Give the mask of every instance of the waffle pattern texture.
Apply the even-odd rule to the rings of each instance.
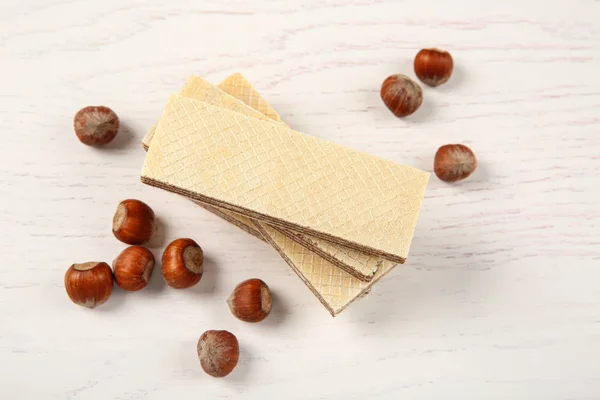
[[[308,202],[332,210],[332,203],[321,197],[331,194],[316,189],[315,183],[327,176],[327,171],[334,171],[332,177],[348,182],[349,176],[334,172],[337,166],[347,167],[334,152],[340,153],[352,163],[363,157],[362,182],[366,181],[364,171],[370,165],[376,176],[388,179],[378,185],[365,185],[386,202],[398,197],[382,195],[382,188],[393,190],[402,181],[414,195],[407,196],[407,189],[402,191],[405,201],[393,205],[402,204],[406,214],[414,214],[414,222],[405,216],[401,223],[401,232],[407,226],[412,226],[406,252],[402,253],[402,246],[396,248],[382,247],[398,252],[391,257],[403,260],[407,254],[427,180],[428,174],[298,133],[290,130],[268,104],[240,74],[234,74],[216,88],[197,77],[191,77],[178,96],[172,96],[160,120],[144,139],[144,145],[150,145],[157,130],[161,144],[150,149],[142,176],[145,181],[188,196],[206,208],[252,234],[270,243],[308,286],[325,307],[334,315],[346,308],[352,301],[368,292],[373,285],[396,265],[358,249],[364,248],[353,235],[339,240],[339,232],[349,232],[341,222],[348,215],[350,207],[342,208],[344,213],[328,220],[329,231],[320,226],[333,241],[311,235],[311,224],[291,223],[281,216],[281,212],[304,216],[310,211],[315,212],[306,201],[299,208],[286,206],[285,201],[293,198],[306,189],[312,196]],[[291,174],[299,167],[315,166],[322,159],[329,159],[316,168],[309,169],[313,175],[313,181],[298,182],[299,186],[291,189],[292,194],[281,193],[281,184],[289,184],[290,180],[272,172],[281,168],[287,157],[291,157],[293,167],[281,170],[283,175]],[[267,175],[271,193],[276,193],[274,204],[267,204],[272,194],[263,192],[248,199],[239,199],[241,190],[257,190]],[[366,282],[330,263],[332,259],[362,269],[371,282]],[[200,181],[194,179],[199,169],[207,167],[202,161],[208,154],[210,162],[218,161],[218,167],[203,175]],[[236,158],[241,152],[251,150],[246,146],[232,146],[241,138],[256,150],[248,157]],[[342,202],[358,192],[339,190]],[[251,108],[252,104],[271,114],[271,118]],[[389,227],[400,218],[396,217],[386,220],[385,227]],[[167,169],[167,173],[155,175],[152,168]],[[254,174],[243,173],[244,167],[254,167]],[[368,244],[381,254],[380,245],[373,242]],[[307,162],[300,154],[307,149],[310,153]],[[228,92],[241,98],[234,98],[218,88],[229,88]],[[315,147],[313,141],[326,147],[323,152]],[[352,205],[369,203],[363,197]],[[283,156],[279,154],[282,150],[291,152]],[[284,147],[291,135],[290,147]],[[242,183],[249,178],[251,182],[247,186]],[[198,131],[204,131],[205,135],[198,135]],[[276,122],[270,121],[273,116],[277,118]],[[282,220],[270,225],[277,218]],[[276,155],[270,158],[262,154]],[[382,215],[376,211],[370,215]],[[357,174],[356,168],[349,173]],[[262,126],[256,122],[266,122]],[[292,180],[298,180],[297,174]]]

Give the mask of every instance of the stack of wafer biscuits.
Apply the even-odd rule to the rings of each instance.
[[[141,178],[143,182],[184,196],[244,230],[271,244],[332,315],[337,315],[356,299],[369,291],[371,287],[398,263],[405,263],[429,176],[426,172],[363,153],[290,129],[241,74],[233,74],[216,86],[198,77],[190,77],[178,94],[170,96],[160,118],[144,138],[143,145],[147,152]]]

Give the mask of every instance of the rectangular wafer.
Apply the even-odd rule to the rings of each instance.
[[[144,182],[220,208],[239,213],[261,222],[321,238],[396,262],[404,262],[409,249],[429,174],[414,168],[398,164],[292,130],[281,124],[249,117],[238,113],[178,95],[172,95],[164,110],[145,161],[141,177]]]
[[[316,254],[311,252],[296,242],[278,232],[267,225],[258,223],[258,227],[247,217],[200,203],[199,204],[233,224],[263,240],[268,240],[332,315],[336,315],[343,310],[353,301],[369,292],[373,285],[394,267],[393,263],[386,261],[381,261],[374,256],[362,255],[371,259],[375,259],[380,266],[373,280],[369,283],[365,283],[346,273]],[[268,105],[247,81],[238,75],[234,81],[244,87],[234,92],[241,96],[240,99],[248,104],[257,104]],[[218,86],[227,85],[231,87],[231,76]],[[260,97],[260,101],[255,100]]]
[[[288,230],[280,229],[280,232],[312,250],[343,270],[364,281],[371,281],[382,260],[377,257],[365,254],[347,247],[331,243],[322,239]],[[191,76],[180,91],[181,96],[188,97],[221,107],[260,119],[268,119],[265,115],[250,107],[242,101],[226,93],[221,89],[198,77]],[[238,74],[234,74],[226,79],[221,85],[229,88],[232,92],[245,98],[248,102],[268,111],[271,107],[254,90],[245,79]],[[253,224],[245,224],[242,218],[235,214],[225,210],[221,210],[219,216],[223,217],[223,214],[231,214],[228,220],[250,233],[255,229]],[[157,124],[155,124],[145,137],[143,145],[146,149],[151,142]],[[242,89],[232,90],[240,84],[244,85]]]

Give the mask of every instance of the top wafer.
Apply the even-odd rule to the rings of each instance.
[[[164,109],[145,161],[142,176],[144,182],[278,226],[292,229],[319,237],[397,262],[404,262],[410,246],[429,175],[425,172],[351,149],[289,129],[281,124],[260,120],[174,94]]]
[[[246,104],[262,105],[262,109],[269,111],[270,106],[255,89],[251,86],[249,82],[239,74],[233,74],[216,86],[197,76],[190,76],[179,92],[180,95],[243,114],[257,119],[272,120],[267,116]],[[331,243],[321,238],[299,233],[285,228],[277,227],[282,233],[323,257],[333,264],[359,279],[367,282],[372,280],[376,271],[381,267],[383,261],[380,257],[369,255],[352,248]],[[213,207],[208,208],[234,224],[249,232],[261,237],[263,235],[257,231],[250,219],[240,214],[225,210],[217,210]],[[144,139],[143,147],[147,150],[151,142],[154,131],[158,124],[158,120]],[[223,90],[224,87],[242,97],[239,99],[230,95]],[[207,209],[207,204],[201,204]],[[284,124],[280,119],[278,122]]]

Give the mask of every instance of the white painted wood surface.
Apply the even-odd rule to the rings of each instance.
[[[600,2],[592,0],[418,1],[339,0],[269,1],[22,0],[0,4],[0,206],[2,214],[0,280],[0,398],[5,399],[421,399],[600,399]],[[431,171],[433,155],[440,144],[459,142],[472,146],[481,163],[471,180],[451,186],[432,177],[408,263],[385,278],[367,297],[333,320],[272,248],[183,199],[140,184],[138,177],[144,155],[138,143],[171,92],[176,91],[189,74],[198,74],[215,82],[236,71],[243,72],[295,129]],[[111,261],[124,246],[111,236],[110,223],[117,202],[131,197],[147,201],[160,217],[162,231],[151,246],[158,258],[165,243],[177,237],[191,236],[201,244],[207,257],[205,277],[197,287],[182,292],[166,288],[157,272],[146,290],[132,294],[117,289],[107,305],[91,311],[70,304],[63,287],[63,274],[71,263],[92,260]],[[436,90],[426,88],[423,108],[406,120],[395,119],[379,99],[379,85],[389,73],[412,73],[412,57],[421,47],[448,48],[455,58],[456,71],[450,83]],[[195,352],[197,338],[206,329],[229,329],[239,337],[242,350],[239,367],[226,379],[215,380],[202,373]],[[262,277],[277,295],[273,313],[263,324],[248,325],[232,318],[224,301],[236,283],[250,277]],[[120,115],[123,127],[116,142],[100,150],[82,146],[72,132],[72,117],[80,107],[107,104]]]

